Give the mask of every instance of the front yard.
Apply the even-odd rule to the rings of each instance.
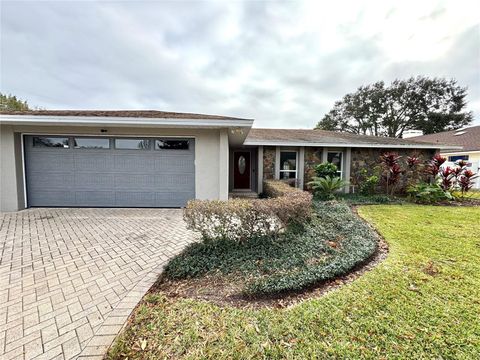
[[[353,282],[317,299],[311,299],[286,309],[264,308],[255,310],[216,305],[202,301],[167,297],[160,291],[149,294],[138,307],[128,327],[106,356],[111,359],[130,358],[154,359],[161,358],[223,358],[227,359],[272,358],[444,358],[468,359],[480,358],[480,260],[480,207],[449,207],[405,205],[360,206],[359,214],[373,224],[385,238],[389,246],[389,255],[385,261]]]

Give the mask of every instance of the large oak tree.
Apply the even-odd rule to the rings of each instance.
[[[326,130],[338,131],[369,135],[395,137],[402,137],[405,130],[421,130],[426,134],[457,129],[467,125],[473,121],[473,113],[465,111],[466,103],[467,88],[459,86],[455,80],[449,80],[441,78],[412,77],[406,80],[395,80],[388,86],[382,81],[369,85],[360,87],[356,92],[345,95],[343,99],[336,102],[332,110],[317,124],[316,128]]]

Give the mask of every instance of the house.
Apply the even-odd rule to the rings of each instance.
[[[446,166],[453,166],[456,161],[461,160],[467,161],[467,166],[476,173],[478,173],[480,169],[480,126],[475,126],[456,130],[448,131],[409,138],[412,140],[443,145],[451,145],[454,147],[449,149],[448,147],[439,153],[447,158]],[[480,176],[476,181],[474,188],[480,189]],[[460,145],[461,149],[457,149]]]
[[[228,199],[230,193],[261,194],[264,179],[295,179],[298,186],[304,187],[314,172],[313,167],[320,162],[329,161],[337,164],[341,178],[353,180],[362,168],[371,169],[378,161],[379,155],[386,151],[396,151],[402,154],[418,153],[427,158],[445,146],[408,140],[365,136],[316,130],[258,129],[252,128],[253,120],[224,116],[152,111],[44,111],[0,112],[1,188],[1,211],[14,211],[28,207],[182,207],[190,199]]]

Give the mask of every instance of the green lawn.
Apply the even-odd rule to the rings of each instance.
[[[238,359],[261,358],[387,358],[470,359],[480,358],[480,218],[480,207],[450,207],[402,205],[361,206],[359,213],[375,225],[389,243],[390,253],[387,259],[377,267],[352,283],[316,300],[309,300],[288,309],[273,309],[251,310],[221,307],[196,301],[167,299],[161,293],[148,296],[139,307],[131,324],[109,353],[108,358],[190,358]]]

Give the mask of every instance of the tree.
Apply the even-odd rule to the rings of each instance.
[[[459,86],[454,79],[449,80],[441,78],[413,77],[406,80],[395,80],[388,86],[382,81],[369,85],[359,87],[356,92],[344,96],[342,100],[336,102],[332,110],[323,117],[315,128],[319,129],[369,135],[395,137],[401,138],[406,130],[421,130],[426,134],[461,128],[471,123],[473,119],[472,112],[464,112],[466,105],[467,88]]]
[[[29,110],[29,107],[27,101],[23,101],[17,98],[16,96],[8,95],[1,93],[0,94],[0,110],[18,111]]]

